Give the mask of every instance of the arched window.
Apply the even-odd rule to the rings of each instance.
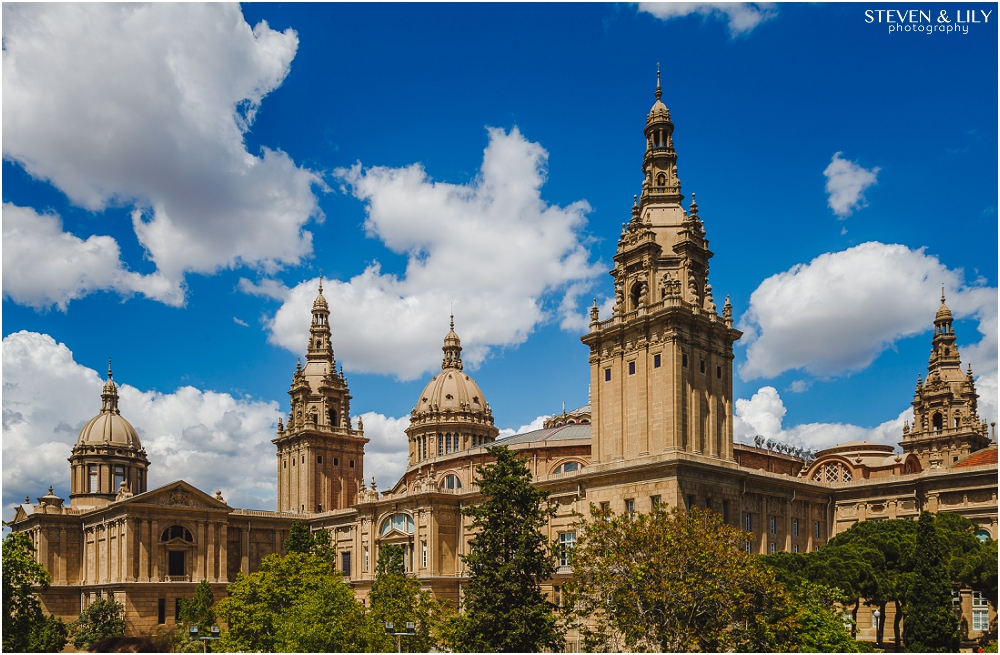
[[[632,287],[630,294],[631,306],[631,310],[637,309],[641,300],[642,286],[641,282],[636,282]]]
[[[181,539],[187,542],[193,542],[192,536],[189,530],[179,525],[174,525],[167,528],[161,533],[161,541],[166,542],[175,539]]]
[[[337,418],[337,414],[336,409],[330,408],[328,412],[329,420],[331,427],[337,427],[338,425]]]
[[[380,536],[385,536],[394,530],[407,534],[412,534],[414,530],[414,521],[410,515],[403,513],[397,513],[386,518],[382,523],[380,531]]]
[[[445,489],[450,490],[461,489],[462,485],[460,480],[455,474],[449,474],[444,477],[439,487],[443,490]]]
[[[666,178],[664,174],[660,173],[657,177],[657,187],[661,187],[665,186]]]
[[[932,418],[933,430],[937,431],[941,430],[943,426],[943,418],[941,413],[935,413]]]
[[[559,465],[553,472],[553,474],[559,474],[577,471],[584,468],[585,464],[575,461],[568,461]]]

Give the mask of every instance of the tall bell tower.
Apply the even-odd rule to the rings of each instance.
[[[277,437],[271,441],[277,446],[278,484],[278,511],[301,513],[319,513],[336,509],[345,509],[354,503],[363,480],[364,435],[360,418],[357,429],[352,428],[350,416],[350,395],[343,369],[337,370],[331,339],[328,304],[323,295],[321,281],[318,295],[313,304],[305,368],[298,362],[289,391],[291,407],[286,426],[279,420]]]
[[[710,244],[693,194],[688,211],[684,211],[670,112],[663,102],[658,70],[655,102],[647,117],[644,132],[646,144],[641,195],[634,199],[629,222],[623,224],[612,271],[616,299],[611,318],[601,321],[596,304],[591,311],[590,331],[581,339],[591,349],[592,462],[601,463],[679,452],[732,461],[732,345],[743,333],[733,328],[732,309],[727,297],[720,316],[709,280]]]
[[[926,380],[918,379],[913,403],[914,425],[904,424],[902,446],[903,452],[916,454],[923,468],[947,468],[971,453],[990,445],[987,423],[980,420],[977,411],[977,396],[971,365],[963,373],[953,325],[953,318],[942,291],[941,303],[934,320],[934,333]]]

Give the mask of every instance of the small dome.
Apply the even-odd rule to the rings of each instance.
[[[655,94],[656,100],[647,117],[647,125],[660,119],[670,122],[670,114],[668,109],[662,101],[662,92],[660,82],[660,72],[658,67],[657,74],[657,85]]]
[[[89,421],[82,429],[79,434],[76,446],[87,446],[115,445],[137,450],[141,450],[141,444],[136,430],[128,421],[121,416],[118,407],[118,396],[117,387],[114,381],[109,362],[108,379],[102,390],[102,407],[100,413]]]
[[[935,316],[935,321],[948,320],[952,320],[952,315],[949,308],[942,302]]]
[[[327,309],[328,307],[327,301],[323,295],[322,279],[321,277],[318,289],[318,294],[314,301],[313,306],[314,309],[321,308]]]

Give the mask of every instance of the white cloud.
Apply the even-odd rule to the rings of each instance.
[[[359,416],[363,420],[364,436],[370,440],[365,449],[365,482],[368,486],[374,476],[379,491],[385,491],[391,488],[402,476],[406,469],[408,458],[408,439],[405,431],[409,426],[410,420],[408,416],[396,418],[373,412],[367,412]],[[357,425],[358,417],[354,417],[354,424]]]
[[[315,172],[297,166],[284,152],[263,148],[261,154],[248,153],[243,139],[263,98],[286,78],[299,43],[295,31],[276,32],[263,21],[253,29],[244,21],[238,4],[157,3],[145,5],[110,3],[54,4],[16,3],[3,5],[3,157],[20,163],[31,176],[51,182],[75,204],[96,212],[111,206],[133,206],[132,228],[160,273],[179,290],[187,271],[210,273],[222,267],[250,265],[266,270],[297,263],[311,252],[311,234],[302,228],[312,218],[323,219],[312,187],[323,183]]]
[[[549,205],[541,197],[547,153],[539,144],[527,141],[515,127],[510,133],[490,128],[480,175],[467,185],[431,181],[420,164],[398,169],[355,166],[337,173],[356,198],[367,202],[366,232],[395,252],[409,258],[404,275],[383,273],[377,261],[349,281],[325,280],[323,292],[330,305],[334,345],[347,370],[391,374],[411,380],[438,366],[450,308],[454,307],[456,330],[462,339],[464,362],[474,368],[486,357],[491,347],[521,344],[538,324],[549,319],[546,305],[551,299],[567,328],[576,330],[575,301],[604,269],[590,262],[585,238],[581,236],[589,206],[582,200],[565,207]],[[319,281],[313,278],[285,291],[275,284],[240,284],[245,291],[285,299],[269,324],[271,341],[297,354],[305,348],[311,304]]]
[[[171,305],[183,303],[183,290],[159,274],[143,275],[128,270],[121,261],[118,243],[112,237],[94,235],[84,240],[62,230],[62,222],[57,214],[38,214],[35,210],[3,202],[3,295],[17,303],[40,309],[56,306],[65,312],[69,302],[98,290],[108,290],[130,295],[137,292]]]
[[[644,11],[664,20],[697,14],[706,18],[710,17],[727,22],[732,37],[748,34],[760,24],[776,16],[778,12],[775,3],[682,2],[640,2],[639,7],[640,11]]]
[[[498,439],[542,429],[544,421],[552,417],[549,415],[540,415],[527,424],[523,425],[516,429],[510,428],[504,428],[499,431]]]
[[[823,174],[827,179],[825,190],[829,195],[828,202],[829,206],[840,219],[844,219],[856,210],[866,206],[864,191],[877,183],[877,174],[881,168],[865,169],[855,162],[841,158],[841,152],[836,152]]]
[[[761,387],[750,399],[739,399],[735,400],[734,423],[734,440],[752,444],[754,436],[758,435],[794,446],[820,450],[848,441],[859,440],[894,446],[902,439],[902,429],[904,421],[912,421],[912,407],[902,411],[898,416],[872,428],[867,428],[845,423],[810,423],[797,425],[786,429],[782,425],[786,410],[778,392],[773,386]]]
[[[862,370],[899,339],[929,331],[938,307],[942,283],[946,289],[948,305],[956,318],[978,318],[981,341],[968,347],[961,341],[971,335],[958,334],[965,362],[971,361],[978,375],[997,375],[997,288],[966,285],[962,269],[949,269],[934,256],[899,245],[868,242],[844,251],[825,254],[764,280],[751,295],[750,306],[738,324],[746,332],[747,356],[739,371],[743,380],[774,377],[788,370],[800,370],[821,378]]]
[[[182,478],[211,494],[219,488],[230,505],[268,509],[275,507],[276,470],[272,440],[281,411],[276,401],[262,401],[183,386],[169,395],[153,391],[144,392],[124,383],[119,389],[121,413],[137,430],[150,458],[149,488]],[[3,338],[3,506],[23,500],[23,495],[42,496],[50,483],[68,501],[70,468],[67,459],[81,427],[100,410],[101,377],[97,372],[76,362],[71,351],[48,335],[22,331]],[[119,378],[127,378],[127,373],[119,370]]]

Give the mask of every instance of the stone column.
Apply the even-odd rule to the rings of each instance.
[[[162,581],[160,570],[160,563],[161,549],[159,545],[159,541],[160,535],[158,529],[158,523],[156,519],[150,520],[150,538],[149,542],[150,552],[150,559],[152,566],[152,582],[158,582]]]
[[[242,541],[241,564],[241,572],[245,575],[249,575],[249,559],[250,541],[249,536],[250,526],[249,521],[244,529],[242,529]]]
[[[231,582],[228,578],[228,532],[226,523],[220,523],[219,528],[219,571],[218,580],[225,582]]]
[[[63,585],[67,584],[67,560],[69,556],[66,539],[66,531],[65,527],[60,527],[59,532],[59,555],[57,559],[57,569],[56,584]]]
[[[218,575],[216,571],[216,554],[217,544],[216,539],[217,527],[217,523],[209,523],[207,528],[208,532],[207,557],[207,570],[205,578],[212,582],[218,582]]]
[[[150,524],[149,520],[143,519],[138,519],[139,529],[139,542],[138,546],[139,552],[139,574],[138,581],[143,582],[148,582],[150,565],[149,556],[153,541],[149,536]]]
[[[205,568],[206,546],[206,525],[204,521],[199,521],[197,525],[197,542],[195,559],[194,574],[191,581],[199,581],[203,579],[207,579]]]

